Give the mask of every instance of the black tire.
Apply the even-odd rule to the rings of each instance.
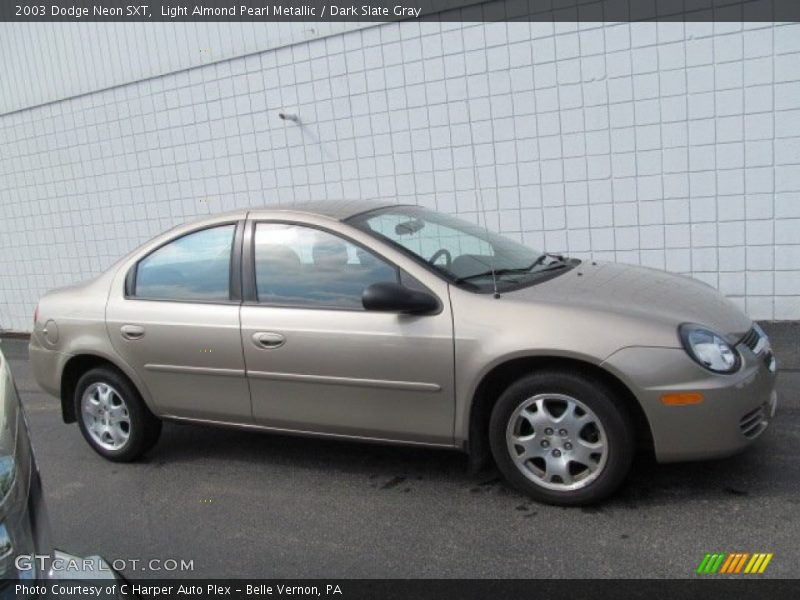
[[[498,467],[510,483],[536,500],[546,503],[565,506],[589,505],[605,499],[619,487],[629,471],[634,452],[635,442],[632,420],[614,399],[614,393],[603,382],[579,372],[563,370],[544,370],[521,378],[507,388],[493,407],[489,427],[490,446]],[[522,403],[540,394],[557,394],[573,398],[584,404],[595,413],[605,431],[606,459],[596,478],[578,489],[568,490],[549,489],[523,473],[512,457],[507,441],[506,435],[510,420]]]
[[[133,384],[116,369],[108,367],[97,367],[86,372],[79,380],[76,387],[74,399],[75,416],[82,434],[91,447],[104,458],[116,462],[128,462],[136,460],[155,445],[161,434],[162,422],[150,412]],[[84,393],[91,385],[100,383],[110,386],[124,401],[129,420],[128,440],[119,449],[111,449],[101,446],[88,431],[83,417],[81,404]]]

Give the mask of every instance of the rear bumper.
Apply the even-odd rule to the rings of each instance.
[[[71,356],[57,351],[45,348],[36,341],[36,336],[31,336],[31,341],[29,345],[29,359],[33,375],[38,384],[47,392],[57,397],[60,397],[61,377],[65,365]]]
[[[732,455],[748,447],[766,431],[776,411],[775,373],[771,372],[763,355],[756,356],[746,349],[741,350],[743,365],[737,373],[729,375],[715,375],[703,369],[690,358],[683,349],[659,348],[626,348],[614,354],[603,364],[626,382],[639,401],[650,425],[656,458],[660,462],[674,462],[718,458]],[[662,394],[678,392],[700,392],[704,399],[701,403],[684,405],[666,405],[661,400]]]

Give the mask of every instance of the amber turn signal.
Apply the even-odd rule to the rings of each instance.
[[[669,405],[682,405],[697,404],[703,402],[704,398],[703,394],[698,392],[685,392],[681,393],[674,393],[662,394],[661,399],[662,403]]]

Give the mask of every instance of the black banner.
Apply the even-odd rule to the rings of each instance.
[[[139,21],[307,21],[377,21],[384,22],[410,19],[440,21],[556,21],[560,22],[697,21],[800,21],[800,3],[795,0],[493,0],[487,1],[467,0],[123,0],[3,0],[0,4],[0,21],[36,22],[59,21]]]
[[[6,582],[0,594],[1,598],[59,598],[63,599],[140,597],[144,599],[177,600],[205,599],[230,600],[287,597],[299,599],[319,598],[349,600],[490,600],[494,599],[533,600],[634,599],[651,600],[655,598],[718,600],[786,600],[797,597],[800,587],[799,580],[764,580],[752,575],[741,575],[732,579],[715,576],[686,580],[346,580],[129,580],[78,580],[74,581],[14,580]],[[537,549],[531,548],[532,557]]]

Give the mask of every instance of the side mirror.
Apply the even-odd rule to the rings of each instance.
[[[436,298],[428,293],[411,289],[394,282],[383,282],[373,284],[366,288],[362,295],[362,304],[367,311],[398,312],[410,314],[425,314],[434,312],[439,309],[439,304]]]

